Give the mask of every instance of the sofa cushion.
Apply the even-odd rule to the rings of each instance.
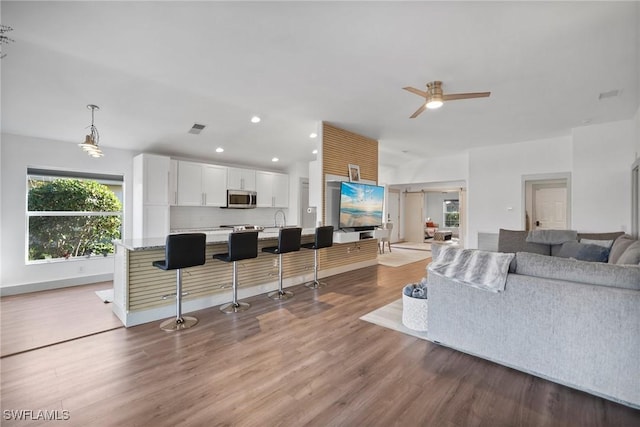
[[[587,244],[575,241],[569,241],[562,244],[560,251],[558,252],[556,256],[564,258],[573,258],[579,260],[595,262],[607,262],[609,255],[609,248],[594,244]]]
[[[577,231],[573,230],[538,229],[538,230],[529,231],[525,241],[532,243],[538,243],[552,245],[561,244],[568,241],[573,241],[577,240]]]
[[[524,252],[517,252],[516,257],[516,274],[552,279],[562,280],[588,284],[640,290],[640,266],[622,265],[616,265],[583,261],[542,255]]]
[[[580,238],[580,243],[587,244],[598,245],[604,247],[608,249],[611,249],[613,242],[613,240],[604,240],[590,239],[582,238],[581,240]]]
[[[578,233],[578,240],[584,239],[601,240],[614,240],[621,236],[625,234],[622,230],[618,232],[595,233]]]
[[[613,244],[611,248],[608,262],[615,265],[620,257],[628,247],[636,241],[636,239],[634,239],[629,235],[625,234],[615,239]]]
[[[550,255],[550,246],[546,244],[542,244],[526,242],[526,238],[528,234],[528,231],[512,230],[500,229],[498,239],[498,252],[509,252],[513,253],[520,252],[528,252],[546,255]]]
[[[640,264],[640,241],[636,241],[628,246],[626,250],[622,254],[615,264],[619,265],[636,265]]]

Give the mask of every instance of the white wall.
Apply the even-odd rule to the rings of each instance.
[[[132,217],[132,192],[128,187],[132,177],[132,158],[136,153],[128,151],[104,148],[105,156],[99,160],[88,156],[74,143],[3,134],[1,149],[1,197],[2,201],[0,221],[2,264],[0,287],[5,289],[12,286],[42,283],[57,287],[89,283],[110,278],[113,273],[114,262],[112,257],[91,259],[72,260],[31,265],[25,264],[26,242],[26,177],[27,167],[35,167],[124,175],[125,212],[124,219],[124,237],[130,235],[131,224],[128,219]]]
[[[396,169],[394,173],[386,168],[380,170],[380,182],[387,184],[399,184],[424,183],[454,181],[466,181],[468,176],[469,160],[468,153],[464,152],[456,155],[440,157],[431,157],[423,159],[418,159],[408,162],[401,167]]]
[[[636,144],[634,119],[578,128],[573,129],[573,143],[572,228],[582,231],[604,232],[621,230],[629,232],[631,227],[631,166],[635,160]]]
[[[513,229],[523,229],[523,207],[522,176],[526,175],[570,172],[572,167],[572,143],[570,137],[557,138],[474,149],[469,152],[469,172],[467,209],[468,223],[466,243],[468,247],[477,247],[477,232],[497,233],[500,228]]]

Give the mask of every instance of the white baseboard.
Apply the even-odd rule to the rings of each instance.
[[[114,280],[112,272],[105,274],[86,276],[63,279],[41,282],[1,287],[0,290],[0,296],[7,296],[33,292],[63,288]]]

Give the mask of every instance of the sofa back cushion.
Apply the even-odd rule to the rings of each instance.
[[[635,241],[630,245],[626,248],[622,255],[617,260],[616,264],[621,265],[636,265],[640,264],[640,241]]]
[[[537,243],[525,242],[529,231],[512,230],[500,229],[498,237],[498,252],[509,252],[513,253],[520,252],[529,252],[544,255],[550,255],[551,253],[550,245]]]
[[[618,232],[594,233],[578,233],[578,240],[584,239],[595,240],[614,240],[621,236],[625,234],[622,230]]]
[[[611,264],[617,264],[618,260],[628,247],[633,244],[636,240],[629,235],[625,234],[615,239],[611,248],[608,262]]]
[[[517,252],[516,257],[516,274],[583,283],[587,284],[640,290],[640,266],[626,265],[616,265],[583,261],[542,255],[524,252]]]

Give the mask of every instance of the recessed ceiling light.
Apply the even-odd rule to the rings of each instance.
[[[270,160],[272,160],[272,162],[278,162],[279,160],[279,158],[278,157],[274,157]]]
[[[261,118],[257,116],[253,116],[251,119],[251,122],[254,123],[259,123],[261,120]]]
[[[215,151],[218,153],[220,153],[224,152],[224,149],[221,147],[217,147]]]
[[[315,133],[312,133],[308,136],[311,138],[316,138],[318,136],[317,133],[313,132]]]
[[[317,154],[318,152],[317,148],[316,150],[315,148],[312,152],[312,154]]]

